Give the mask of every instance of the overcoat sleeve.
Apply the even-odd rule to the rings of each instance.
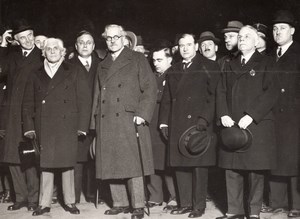
[[[159,123],[157,124],[164,124],[168,125],[169,116],[171,108],[171,96],[169,82],[169,72],[172,71],[172,66],[166,73],[166,81],[165,88],[164,88],[162,97],[159,112]]]
[[[100,92],[99,74],[98,70],[97,71],[94,82],[94,88],[93,92],[92,107],[91,112],[90,125],[90,129],[94,130],[95,128],[96,130],[96,125],[95,116],[97,115],[98,111],[98,102],[100,94],[101,90]],[[99,67],[97,68],[100,69]]]
[[[34,113],[35,109],[34,96],[34,79],[33,81],[34,74],[32,74],[27,81],[25,88],[22,105],[22,113],[23,129],[23,133],[27,132],[28,131],[35,130],[34,123]]]
[[[220,80],[218,81],[216,95],[216,107],[217,121],[218,119],[217,124],[221,117],[226,115],[231,116],[229,113],[227,102],[227,97],[226,93],[227,93],[226,75],[227,77],[226,68],[228,65],[229,64],[225,64],[224,71],[222,71]]]

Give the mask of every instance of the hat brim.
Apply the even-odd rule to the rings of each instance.
[[[201,43],[208,40],[212,40],[215,44],[219,44],[220,43],[220,39],[211,37],[212,36],[207,36],[203,37],[198,40],[198,44],[202,44]]]
[[[31,26],[25,26],[17,30],[15,30],[13,31],[13,35],[15,35],[24,31],[30,30],[34,30],[33,29]]]
[[[134,50],[136,48],[137,42],[137,37],[134,33],[130,31],[126,31],[126,35],[131,39],[132,45],[130,49]]]
[[[273,20],[272,23],[272,25],[280,23],[288,24],[294,27],[296,24],[296,22],[289,21],[283,20]]]
[[[221,29],[221,33],[235,32],[238,33],[240,30],[240,28],[230,27],[231,28],[226,28],[222,30]]]
[[[188,151],[184,142],[185,142],[186,136],[193,132],[197,132],[196,126],[194,125],[186,130],[181,136],[178,143],[178,147],[179,151],[183,156],[187,158],[191,158],[193,159],[198,158],[205,154],[209,148],[212,144],[215,139],[214,135],[210,135],[209,138],[208,144],[206,146],[204,150],[199,153],[195,154],[192,154]]]

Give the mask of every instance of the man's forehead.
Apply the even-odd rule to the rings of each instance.
[[[89,34],[85,34],[81,35],[80,37],[78,37],[77,41],[84,40],[89,40],[93,41],[93,37]]]
[[[194,38],[192,36],[188,35],[185,36],[179,39],[179,44],[184,43],[194,43]]]
[[[244,35],[249,34],[253,36],[257,35],[256,34],[255,30],[252,29],[247,27],[245,27],[241,29],[239,33],[239,35]]]
[[[213,40],[206,40],[202,42],[201,45],[201,46],[204,45],[208,45],[209,43],[209,45],[213,44],[214,45],[215,44]]]
[[[33,34],[33,30],[27,30],[23,31],[17,34],[16,35],[20,37],[23,36],[27,36],[29,34]]]
[[[286,23],[277,23],[272,26],[274,27],[284,27],[282,26],[286,27],[290,27],[290,25]]]
[[[226,36],[237,36],[239,34],[236,32],[227,32],[223,34]]]
[[[120,28],[116,27],[109,27],[107,30],[107,35],[112,35],[112,36],[116,35],[120,35],[121,33]]]
[[[47,46],[48,47],[54,47],[58,46],[58,41],[54,40],[52,41],[48,41]]]
[[[153,52],[153,55],[152,55],[154,59],[162,58],[166,57],[165,52],[162,50],[157,51]]]

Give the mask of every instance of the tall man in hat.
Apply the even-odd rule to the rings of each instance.
[[[215,91],[218,78],[219,67],[217,63],[205,58],[198,53],[198,44],[193,34],[181,34],[178,43],[181,61],[173,65],[167,72],[167,78],[160,109],[159,122],[162,133],[169,142],[168,152],[168,165],[174,169],[179,195],[178,199],[179,203],[178,207],[169,213],[176,215],[185,214],[189,213],[188,217],[200,217],[205,213],[208,175],[208,167],[215,165],[216,161],[215,139],[213,137],[213,131],[215,112]],[[192,149],[186,148],[185,137],[180,138],[192,126],[192,132],[203,131],[203,139],[207,140],[211,139],[211,144],[206,144],[200,149]],[[179,143],[179,139],[183,139],[182,143]]]
[[[26,82],[30,75],[42,66],[42,59],[40,50],[34,45],[34,33],[32,28],[24,19],[16,21],[13,30],[13,36],[20,46],[15,50],[10,51],[6,54],[5,50],[7,45],[7,40],[2,41],[0,50],[1,62],[3,62],[1,74],[7,74],[7,87],[8,91],[7,108],[7,113],[5,132],[5,147],[2,162],[8,163],[12,177],[16,198],[15,203],[7,208],[11,211],[16,210],[26,206],[30,211],[34,210],[37,205],[39,184],[38,177],[35,166],[24,169],[22,169],[19,157],[18,148],[20,142],[25,141],[27,137],[23,136],[21,109],[25,86]],[[3,39],[9,36],[9,32],[5,32],[3,35]]]
[[[113,207],[105,212],[106,215],[116,215],[123,212],[129,212],[129,203],[133,209],[132,214],[132,219],[139,219],[144,217],[144,187],[142,171],[142,165],[143,163],[144,174],[149,175],[154,173],[151,141],[148,123],[151,121],[157,98],[157,87],[154,75],[148,62],[142,53],[133,51],[124,46],[125,30],[119,25],[112,24],[106,26],[102,35],[105,39],[110,54],[102,61],[98,67],[95,84],[92,112],[91,128],[96,130],[96,178],[109,181],[113,203]],[[139,136],[137,140],[137,138],[136,128]],[[129,190],[129,197],[126,195]]]
[[[199,49],[200,53],[205,57],[213,61],[217,61],[218,57],[217,58],[218,44],[220,41],[219,39],[215,37],[215,36],[212,32],[208,31],[206,31],[201,33],[199,39],[198,38]]]
[[[238,43],[238,33],[241,28],[244,25],[239,21],[237,21],[233,20],[235,21],[230,21],[226,24],[228,25],[220,32],[224,33],[224,37],[226,49],[228,50],[228,54],[221,58],[218,62],[222,71],[224,70],[225,64],[234,58],[238,56],[239,53],[237,45]]]
[[[271,171],[272,176],[270,182],[270,187],[271,191],[270,200],[271,207],[278,213],[290,209],[288,216],[293,217],[300,217],[300,193],[299,189],[300,159],[300,125],[299,121],[300,111],[300,91],[299,87],[300,81],[300,47],[299,43],[294,41],[293,37],[295,32],[295,20],[293,14],[289,11],[282,10],[277,12],[273,21],[273,38],[277,46],[271,54],[274,60],[276,60],[275,69],[277,73],[277,80],[279,87],[279,99],[274,108],[276,137],[277,143],[277,168]],[[292,201],[289,204],[288,200]]]
[[[273,79],[274,74],[270,71],[272,64],[267,57],[256,51],[256,46],[258,42],[258,35],[256,30],[251,26],[243,26],[239,32],[238,37],[238,47],[242,54],[226,63],[217,91],[217,117],[223,128],[221,133],[223,144],[219,151],[219,167],[225,168],[228,210],[226,215],[217,218],[244,219],[245,215],[244,202],[244,182],[248,177],[249,183],[248,207],[249,211],[248,219],[258,219],[262,205],[264,182],[264,174],[273,167],[275,151],[274,116],[271,110],[275,103],[276,99],[276,92]],[[247,136],[247,139],[239,138],[239,136]]]

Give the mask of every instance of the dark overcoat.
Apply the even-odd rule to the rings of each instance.
[[[226,169],[259,170],[270,169],[274,166],[275,148],[274,117],[271,110],[275,103],[277,98],[276,89],[274,85],[274,75],[271,69],[272,64],[269,58],[260,54],[256,51],[245,65],[241,67],[241,57],[239,56],[232,60],[226,65],[217,89],[217,115],[219,120],[223,116],[228,115],[237,123],[246,114],[250,115],[254,120],[248,127],[252,134],[253,138],[251,146],[247,151],[242,153],[229,151],[224,147],[220,147],[219,154],[219,166]]]
[[[22,103],[25,87],[27,80],[31,74],[37,71],[42,65],[42,59],[41,52],[36,46],[32,51],[25,59],[22,55],[22,51],[20,47],[18,47],[7,54],[1,52],[1,53],[1,59],[5,60],[2,66],[2,73],[7,74],[7,102],[5,110],[7,114],[6,123],[5,127],[6,131],[5,141],[3,162],[16,164],[20,164],[18,148],[20,142],[25,140],[22,129],[22,108]],[[6,58],[2,56],[4,54],[5,54]]]
[[[276,137],[277,143],[277,169],[272,170],[272,174],[282,176],[294,176],[299,175],[300,167],[300,44],[294,41],[288,49],[275,64],[275,70],[277,74],[276,79],[278,84],[279,98],[274,108]],[[274,61],[276,58],[276,49],[271,54]]]
[[[23,115],[24,131],[36,130],[37,138],[41,148],[40,166],[43,168],[57,168],[72,167],[76,164],[77,158],[77,143],[78,145],[77,133],[78,129],[87,133],[90,119],[91,105],[91,97],[87,87],[88,86],[84,76],[81,73],[76,66],[63,62],[52,79],[48,76],[43,67],[33,74],[31,79],[27,83],[24,95],[22,115]]]
[[[88,92],[91,98],[92,98],[93,94],[93,88],[98,65],[100,61],[100,58],[94,53],[91,54],[92,59],[91,65],[89,71],[87,71],[85,67],[78,58],[78,55],[75,55],[69,62],[77,66],[82,73],[86,79],[88,84]],[[94,137],[93,133],[89,131],[86,137],[82,136],[81,135],[78,139],[78,154],[77,161],[80,162],[86,162],[88,159],[88,152],[91,144],[94,138]]]
[[[158,88],[157,93],[157,101],[155,109],[152,120],[149,126],[150,128],[151,140],[152,142],[153,152],[154,168],[157,170],[165,170],[166,164],[166,153],[167,147],[166,149],[167,144],[167,140],[163,137],[159,128],[159,122],[158,124],[159,114],[159,110],[161,102],[164,87],[166,83],[166,78],[165,80],[166,73],[165,73],[161,75],[156,74],[156,79]]]
[[[156,103],[157,89],[155,78],[148,62],[142,53],[135,52],[125,47],[114,62],[109,54],[98,66],[93,102],[91,126],[91,129],[96,128],[96,177],[102,179],[114,179],[138,177],[142,175],[136,135],[133,119],[134,116],[138,116],[150,123]],[[139,125],[138,129],[145,174],[148,175],[154,173],[153,162],[153,158],[150,134],[148,125]]]
[[[211,145],[205,154],[199,157],[193,158],[188,158],[181,154],[178,147],[179,138],[185,130],[194,125],[196,125],[199,118],[205,119],[209,125],[208,130],[211,134],[213,131],[215,112],[215,92],[217,83],[220,73],[219,67],[217,63],[207,59],[198,54],[194,57],[192,64],[185,72],[181,62],[174,64],[167,72],[167,82],[165,87],[161,104],[159,119],[159,124],[168,124],[169,130],[168,164],[173,167],[204,166],[208,166],[215,165],[216,161],[216,151],[215,144]]]

